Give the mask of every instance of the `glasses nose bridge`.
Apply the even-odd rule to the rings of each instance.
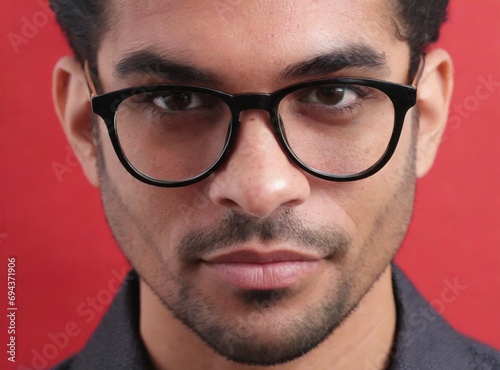
[[[274,111],[273,102],[273,98],[271,94],[264,94],[247,94],[237,95],[233,97],[233,101],[238,111],[238,116],[242,112],[246,110],[263,110],[269,113],[272,118]]]

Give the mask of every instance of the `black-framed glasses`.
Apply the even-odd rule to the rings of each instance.
[[[295,84],[271,93],[247,94],[231,94],[204,87],[168,84],[134,87],[97,95],[86,62],[85,69],[92,94],[92,110],[104,120],[114,149],[121,163],[132,176],[148,184],[163,187],[178,187],[193,184],[208,177],[226,160],[236,140],[240,127],[240,113],[245,110],[255,109],[268,111],[270,118],[270,125],[280,146],[293,163],[305,171],[322,179],[336,181],[353,181],[369,177],[384,167],[395,151],[408,110],[416,104],[416,87],[378,80],[359,78],[336,78],[316,80]]]

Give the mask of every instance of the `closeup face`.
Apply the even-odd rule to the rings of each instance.
[[[416,177],[427,170],[430,155],[420,151],[417,115],[414,108],[407,115],[400,141],[392,159],[380,172],[363,180],[343,183],[323,180],[301,171],[283,152],[271,128],[268,113],[258,110],[246,110],[240,116],[241,126],[237,141],[228,158],[210,177],[194,185],[178,188],[162,188],[148,185],[133,178],[121,165],[112,147],[103,122],[98,118],[100,142],[94,163],[89,157],[81,161],[89,179],[101,188],[107,219],[120,246],[141,277],[166,308],[217,352],[234,361],[257,364],[278,364],[304,354],[325,339],[350,313],[386,269],[403,238],[411,216]],[[253,92],[272,92],[292,84],[320,78],[351,77],[379,79],[408,85],[409,46],[397,36],[394,15],[386,0],[295,1],[291,2],[230,0],[224,1],[146,1],[140,8],[127,1],[113,0],[110,9],[112,17],[98,50],[99,81],[104,92],[148,84],[181,83],[207,87],[233,94]],[[289,68],[322,55],[356,54],[360,45],[380,56],[382,66],[357,66],[335,71],[324,68],[292,75],[282,73]],[[117,67],[132,54],[153,54],[169,63],[193,68],[213,77],[210,81],[183,80],[183,75],[150,73],[156,68],[132,68],[118,77]]]

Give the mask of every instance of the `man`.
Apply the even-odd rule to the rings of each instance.
[[[500,353],[460,335],[439,318],[423,329],[414,314],[426,304],[402,273],[390,263],[405,234],[411,216],[416,179],[426,174],[432,165],[447,118],[452,86],[452,63],[448,54],[440,49],[428,50],[446,16],[447,1],[376,0],[304,1],[119,1],[51,1],[76,57],[61,59],[54,72],[54,96],[57,114],[90,182],[100,188],[108,221],[118,243],[134,269],[84,351],[58,367],[62,369],[243,369],[247,368],[306,369],[500,369]]]

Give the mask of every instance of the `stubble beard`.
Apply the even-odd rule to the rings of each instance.
[[[222,304],[205,295],[185,279],[182,270],[175,280],[179,292],[175,301],[167,299],[161,293],[162,289],[148,281],[146,282],[162,303],[167,308],[186,326],[199,336],[203,341],[217,353],[231,361],[242,364],[267,366],[285,363],[304,355],[322,342],[341,323],[349,308],[350,276],[339,282],[337,288],[330,288],[326,296],[335,298],[308,303],[299,317],[286,314],[289,299],[296,294],[293,289],[257,290],[248,290],[235,293],[232,298],[243,309],[239,314],[223,315],[218,305]],[[228,245],[251,240],[266,241],[300,240],[308,245],[329,255],[331,260],[340,260],[346,255],[350,247],[351,241],[344,233],[327,231],[312,232],[303,228],[291,212],[286,212],[272,221],[257,223],[253,220],[231,211],[225,219],[210,231],[192,233],[185,236],[176,249],[180,261],[184,261],[184,267],[194,260],[187,255],[203,255],[206,251],[223,248]],[[301,229],[303,238],[298,237]]]
[[[349,317],[386,269],[399,245],[394,246],[393,253],[382,258],[377,270],[373,271],[372,282],[363,291],[355,293],[356,288],[353,283],[356,279],[352,269],[344,273],[338,281],[336,288],[331,287],[323,299],[307,304],[301,316],[283,318],[280,313],[292,291],[286,289],[243,292],[236,298],[248,308],[243,314],[230,318],[219,313],[217,302],[213,302],[187,280],[183,276],[182,272],[176,275],[164,268],[159,270],[165,273],[163,281],[153,281],[141,272],[148,266],[136,266],[134,259],[124,245],[128,242],[119,220],[121,216],[116,213],[128,209],[125,200],[119,197],[117,190],[107,173],[102,150],[100,148],[98,161],[102,196],[107,219],[115,238],[132,265],[165,307],[188,328],[198,335],[205,343],[217,353],[231,361],[242,364],[265,366],[282,364],[303,356],[323,342]],[[195,245],[205,250],[204,243],[222,238],[228,242],[247,240],[252,237],[269,238],[269,230],[278,230],[276,238],[292,238],[292,234],[298,232],[283,227],[287,222],[300,223],[291,212],[280,221],[256,224],[251,222],[243,216],[232,213],[228,218],[233,225],[251,225],[240,232],[236,230],[232,237],[201,232],[187,236],[175,250],[182,251]],[[404,171],[404,179],[394,194],[395,207],[403,206],[404,225],[397,236],[399,243],[403,240],[412,210],[415,187],[415,146],[413,142]],[[337,254],[336,258],[341,258],[350,248],[351,239],[341,231],[316,236],[329,244]],[[395,210],[393,205],[380,212],[375,224],[384,228],[386,215]],[[368,251],[375,245],[370,245],[376,238],[377,230],[373,230],[373,234],[368,237],[361,251]],[[279,322],[286,322],[280,328],[268,319],[274,315]],[[165,287],[173,284],[177,287],[175,293],[166,292]],[[273,341],[269,341],[266,331],[272,334]],[[145,242],[150,242],[154,239],[150,236]]]

